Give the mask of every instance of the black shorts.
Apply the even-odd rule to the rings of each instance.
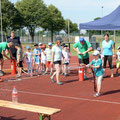
[[[52,63],[61,65],[61,61],[55,61]]]
[[[64,65],[69,65],[69,63],[64,63]]]
[[[21,62],[17,63],[17,67],[23,67],[23,61],[19,61]]]
[[[3,56],[0,52],[0,59],[3,59]]]
[[[79,59],[79,64],[83,63],[82,62],[87,65],[88,63],[89,65],[89,58],[85,58],[87,59],[83,59],[83,62],[82,59]]]

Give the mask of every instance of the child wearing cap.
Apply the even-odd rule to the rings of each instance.
[[[27,67],[28,75],[33,76],[32,67],[33,60],[32,56],[33,58],[33,53],[31,52],[31,48],[28,46],[26,46],[27,52],[24,53],[24,57],[26,60]]]
[[[46,70],[44,74],[45,76],[48,72],[48,71],[50,67],[50,75],[52,75],[53,69],[52,65],[51,67],[51,63],[52,51],[52,43],[48,43],[48,48],[45,49],[46,59],[47,59],[46,66]]]
[[[68,46],[66,44],[64,47],[64,50],[62,50],[63,58],[63,62],[64,72],[64,76],[68,76],[68,71],[69,59],[69,53],[67,49]]]
[[[120,75],[118,73],[118,71],[120,67],[120,46],[117,48],[118,50],[116,57],[116,66],[117,70],[116,71],[116,75]]]
[[[17,54],[16,52],[17,56],[16,54],[17,58],[17,66],[18,74],[15,76],[19,78],[19,76],[20,78],[22,74],[23,60],[23,54],[22,49],[19,44],[18,45],[16,42],[15,47],[17,50]]]
[[[34,62],[35,72],[38,72],[39,67],[40,59],[39,60],[40,52],[38,46],[38,44],[36,44],[35,43],[34,48],[35,46],[33,54],[34,56]]]
[[[100,96],[101,84],[103,77],[104,72],[103,71],[102,65],[102,61],[99,57],[99,51],[95,50],[93,53],[93,55],[95,59],[93,59],[89,65],[86,66],[93,68],[94,68],[94,72],[96,77],[97,91],[98,92],[94,94],[94,97],[96,97]]]

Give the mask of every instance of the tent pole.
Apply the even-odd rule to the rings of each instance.
[[[114,42],[116,42],[116,30],[114,30]]]

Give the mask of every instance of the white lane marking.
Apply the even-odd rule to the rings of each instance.
[[[19,91],[19,93],[28,94],[37,95],[46,96],[60,98],[68,99],[77,100],[87,101],[94,102],[105,103],[110,104],[114,104],[119,105],[120,103],[120,102],[114,102],[110,101],[98,100],[86,98],[74,97],[69,96],[55,95],[51,94],[39,93],[30,92],[24,91]],[[5,91],[12,92],[12,90],[7,89],[3,89],[1,88],[0,90]]]

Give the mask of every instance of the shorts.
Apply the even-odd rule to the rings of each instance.
[[[87,59],[83,59],[83,63],[86,64],[86,65],[89,64],[89,58],[85,58]],[[82,63],[82,59],[79,58],[79,64],[81,64]]]
[[[55,61],[52,63],[61,65],[61,61]]]
[[[41,60],[41,63],[46,64],[46,60]]]
[[[0,52],[0,59],[3,59],[3,56]]]
[[[40,62],[40,61],[39,57],[34,57],[34,60],[35,64],[39,64]]]
[[[120,62],[118,60],[116,63],[116,68],[120,68]]]
[[[69,63],[64,63],[64,65],[69,65]]]
[[[103,79],[103,75],[96,77],[96,81],[97,85],[101,85],[102,79]]]
[[[23,61],[19,61],[21,62],[17,63],[17,67],[23,67]]]
[[[51,61],[47,61],[46,63],[46,67],[48,67],[49,69]]]

